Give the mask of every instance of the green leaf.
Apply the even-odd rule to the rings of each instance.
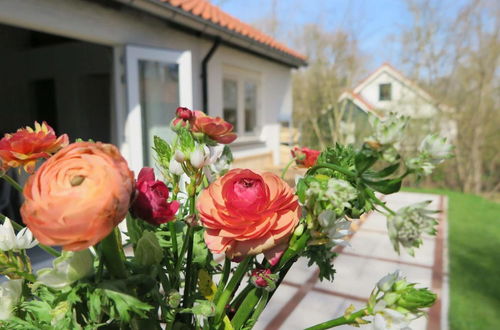
[[[194,236],[193,247],[193,253],[194,255],[193,262],[202,266],[204,266],[207,260],[208,252],[208,251],[204,238],[203,232],[204,231],[200,230],[195,232]]]
[[[398,163],[390,165],[381,170],[377,172],[368,172],[364,173],[364,177],[368,178],[369,179],[373,178],[375,179],[380,178],[384,178],[391,175],[392,174],[397,171],[400,166],[400,165],[399,161]]]
[[[305,202],[306,198],[307,185],[304,179],[300,179],[297,184],[296,191],[296,193],[298,197],[300,202],[303,203]]]
[[[130,239],[130,242],[135,246],[139,240],[142,236],[144,228],[142,225],[144,221],[134,218],[131,214],[128,214],[126,218],[127,230],[127,234]]]
[[[113,302],[114,306],[112,308],[111,312],[111,316],[115,318],[118,317],[118,319],[124,322],[130,321],[131,317],[130,313],[134,313],[139,315],[140,317],[145,318],[147,317],[146,313],[153,307],[145,303],[132,296],[115,291],[110,290],[106,289],[97,289],[102,291],[102,293]]]
[[[373,181],[365,179],[364,182],[366,185],[375,190],[384,194],[391,194],[399,191],[401,188],[402,181],[400,177],[396,179],[383,180],[377,181]]]
[[[358,172],[360,174],[364,172],[374,164],[378,159],[377,155],[372,151],[367,149],[363,149],[355,155],[355,167]]]
[[[186,155],[190,154],[190,152],[194,150],[195,144],[194,138],[193,137],[190,131],[184,127],[180,127],[178,131],[177,132],[179,138],[181,151]]]
[[[169,163],[172,157],[173,152],[170,146],[166,141],[161,138],[157,136],[154,136],[153,146],[153,150],[156,152],[159,165],[163,168],[166,169],[170,168],[169,167]]]
[[[158,239],[154,233],[150,231],[146,230],[141,237],[137,243],[137,246],[135,252],[135,256],[134,261],[143,266],[150,266],[155,264],[159,264],[163,258],[163,252],[160,246]]]

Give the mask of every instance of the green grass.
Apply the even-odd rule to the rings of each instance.
[[[449,226],[450,280],[450,310],[449,314],[450,330],[466,330],[479,329],[483,330],[500,329],[498,322],[500,315],[500,203],[493,202],[478,196],[445,190],[404,189],[410,191],[425,192],[448,195],[449,199],[448,220]]]

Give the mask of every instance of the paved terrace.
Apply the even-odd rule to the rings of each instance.
[[[437,215],[440,220],[437,237],[424,236],[424,244],[417,250],[414,258],[404,252],[399,256],[393,249],[388,237],[385,218],[377,213],[372,213],[363,221],[356,222],[353,226],[356,231],[351,238],[351,247],[337,250],[339,254],[334,263],[337,271],[334,283],[317,281],[318,267],[307,267],[307,260],[302,258],[294,265],[257,323],[256,329],[263,330],[283,329],[288,330],[300,329],[341,316],[346,308],[352,304],[357,308],[363,307],[376,282],[385,275],[399,269],[409,280],[430,288],[439,295],[437,303],[430,309],[428,318],[420,318],[410,325],[413,330],[427,330],[448,329],[447,313],[448,309],[447,238],[447,227],[446,218],[447,202],[446,197],[438,195],[407,193],[399,193],[389,196],[384,199],[392,209],[396,210],[407,205],[427,200],[432,200],[430,208],[443,211]],[[360,329],[371,329],[372,325],[364,325]],[[348,326],[343,326],[336,329],[355,329]]]

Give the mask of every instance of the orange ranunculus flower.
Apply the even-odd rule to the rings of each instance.
[[[206,229],[205,240],[209,249],[215,253],[224,253],[230,258],[240,258],[247,255],[255,255],[263,252],[268,260],[275,263],[283,251],[286,249],[289,237],[298,223],[300,215],[300,210],[297,198],[292,190],[284,181],[274,174],[268,172],[259,174],[246,169],[233,169],[210,185],[207,189],[202,192],[196,204],[203,224]]]
[[[223,119],[219,117],[212,117],[205,114],[201,111],[195,110],[193,119],[191,119],[192,127],[192,132],[198,132],[206,134],[209,138],[219,143],[224,144],[228,144],[233,142],[238,136],[233,132],[233,125]]]
[[[321,153],[320,151],[312,149],[310,149],[306,147],[298,148],[300,147],[294,147],[291,151],[292,157],[296,158],[295,159],[296,164],[300,167],[310,168],[310,167],[314,166],[318,158]]]
[[[60,149],[68,145],[69,141],[66,134],[57,137],[53,129],[44,121],[41,125],[35,121],[35,129],[28,127],[20,129],[15,133],[5,135],[0,141],[0,169],[6,170],[11,167],[16,167],[23,166],[26,172],[32,174],[35,168],[36,161],[41,158],[48,158]]]
[[[84,249],[99,242],[109,234],[119,222],[123,220],[127,213],[134,188],[134,176],[116,147],[110,144],[83,142],[77,142],[65,147],[43,164],[28,180],[24,188],[24,194],[25,200],[21,208],[21,214],[24,222],[41,244],[50,245],[61,245],[64,250],[76,251]]]

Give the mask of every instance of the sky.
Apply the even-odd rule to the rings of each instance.
[[[259,24],[266,17],[271,17],[273,2],[275,2],[275,10],[277,18],[283,28],[277,34],[277,39],[289,45],[294,32],[303,24],[312,23],[319,23],[326,29],[334,30],[338,28],[353,30],[358,37],[361,49],[368,57],[367,69],[373,70],[384,62],[390,62],[397,67],[400,52],[395,42],[391,42],[401,28],[411,22],[411,17],[404,0],[211,0],[215,4],[220,6],[223,10],[247,23]]]

